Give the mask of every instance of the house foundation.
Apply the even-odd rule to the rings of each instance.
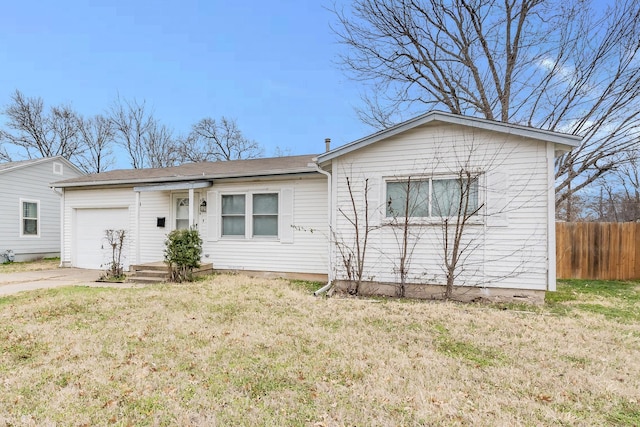
[[[545,291],[504,288],[485,287],[457,286],[454,287],[452,299],[457,301],[466,302],[484,302],[499,303],[503,302],[514,303],[522,303],[539,305],[544,304],[545,296]],[[441,285],[425,284],[405,284],[405,297],[409,298],[439,300],[443,299],[445,291],[445,286]],[[400,284],[396,283],[367,281],[360,284],[359,291],[359,295],[384,296],[396,297],[398,294]],[[337,292],[346,292],[351,282],[340,280],[333,283]]]

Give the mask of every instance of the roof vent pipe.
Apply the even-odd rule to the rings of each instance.
[[[331,139],[329,138],[325,138],[325,148],[326,148],[325,152],[329,152],[330,151],[330,147]]]

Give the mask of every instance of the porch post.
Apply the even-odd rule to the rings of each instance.
[[[194,219],[195,215],[194,211],[195,207],[194,193],[194,189],[193,188],[189,188],[189,226],[190,230],[191,228],[194,224]]]

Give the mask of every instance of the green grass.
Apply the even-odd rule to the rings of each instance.
[[[640,403],[622,402],[614,407],[607,417],[610,422],[616,425],[623,426],[640,426]]]
[[[580,295],[586,295],[606,297],[629,301],[631,303],[640,302],[640,282],[628,281],[587,280],[583,279],[573,279],[569,280],[558,280],[558,288],[556,292],[547,293],[547,301],[554,302],[569,301],[574,300]]]
[[[441,353],[447,356],[460,359],[479,367],[486,367],[498,364],[507,358],[498,350],[494,349],[471,342],[453,338],[447,328],[443,325],[437,323],[434,327],[438,334],[436,338],[436,350]]]
[[[326,283],[314,281],[298,280],[290,280],[291,284],[295,286],[300,288],[302,290],[309,293],[312,293],[323,287]]]
[[[625,323],[640,321],[640,282],[634,281],[615,281],[575,279],[571,280],[558,280],[557,292],[548,292],[545,297],[546,305],[554,314],[563,315],[569,315],[579,313],[601,315],[608,319],[618,322]]]

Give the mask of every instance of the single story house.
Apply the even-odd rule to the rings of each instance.
[[[188,164],[164,169],[119,170],[69,179],[54,184],[63,194],[62,265],[96,269],[106,264],[109,254],[103,243],[104,229],[114,228],[127,230],[126,265],[162,261],[165,237],[172,229],[196,227],[203,238],[203,262],[212,262],[216,270],[239,270],[326,279],[344,289],[357,279],[362,293],[396,294],[400,282],[405,296],[433,297],[440,293],[449,276],[455,281],[458,298],[541,298],[546,290],[555,290],[555,243],[554,158],[578,144],[580,137],[441,112],[431,112],[322,154],[233,161]]]
[[[40,258],[60,256],[60,211],[61,196],[48,185],[53,181],[83,176],[83,172],[63,157],[53,157],[2,163],[0,165],[0,198],[1,202],[0,217],[0,262],[11,261],[26,261]]]

